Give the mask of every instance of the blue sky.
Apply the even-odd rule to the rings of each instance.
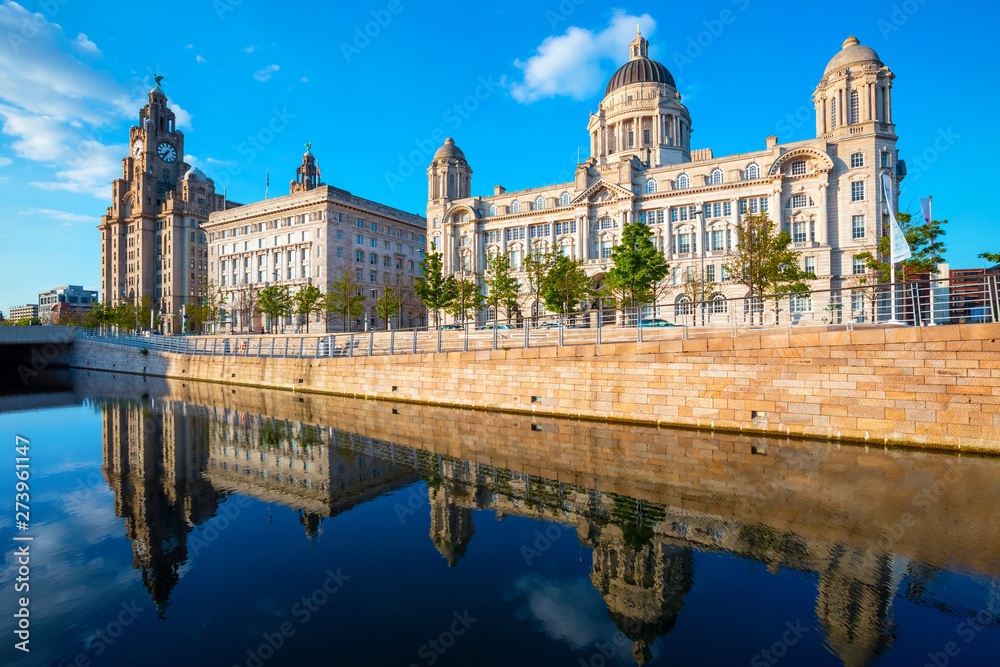
[[[497,183],[511,190],[568,180],[578,158],[588,157],[586,124],[611,74],[625,59],[637,20],[650,40],[652,55],[672,71],[692,115],[694,148],[711,147],[717,155],[759,150],[770,133],[784,142],[814,137],[811,96],[827,62],[851,33],[875,50],[896,75],[893,104],[901,154],[909,166],[900,207],[917,211],[917,197],[934,195],[934,218],[948,219],[948,259],[954,267],[983,266],[979,251],[1000,251],[1000,211],[967,187],[977,179],[989,179],[988,165],[1000,152],[1000,140],[987,122],[997,114],[1000,61],[992,33],[1000,12],[994,4],[878,0],[838,11],[795,3],[742,0],[677,4],[641,3],[610,5],[588,0],[491,3],[387,1],[281,6],[255,0],[211,0],[154,4],[107,1],[49,0],[0,5],[0,308],[37,301],[37,291],[68,283],[98,288],[100,245],[96,224],[110,202],[110,181],[119,174],[129,132],[156,74],[164,75],[163,87],[185,133],[185,153],[237,201],[248,203],[263,198],[265,169],[270,170],[272,195],[285,194],[306,142],[311,142],[326,183],[407,211],[424,214],[427,164],[441,137],[453,136],[473,166],[473,193],[488,194]]]

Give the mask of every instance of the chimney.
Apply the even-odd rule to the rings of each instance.
[[[771,148],[775,147],[777,143],[777,138],[774,134],[770,136],[766,137],[766,147]]]
[[[505,187],[504,187],[500,185],[495,185],[494,188],[494,196],[500,195],[505,193],[506,191]]]

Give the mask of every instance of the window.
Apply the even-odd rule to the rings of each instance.
[[[711,250],[716,251],[724,250],[724,230],[716,230],[711,232]]]
[[[677,179],[677,189],[687,189],[690,185],[690,177],[686,174],[681,174]]]
[[[805,222],[797,222],[793,224],[793,242],[798,243],[803,243],[807,241],[807,228]]]
[[[888,151],[883,151],[880,153],[881,159],[881,167],[886,168],[890,167],[890,157]]]
[[[490,205],[489,210],[489,216],[496,216],[497,214],[497,206],[495,203]]]
[[[439,228],[440,226],[440,218],[436,217],[433,220],[433,227],[435,228]],[[494,207],[490,207],[494,210],[494,212],[490,214],[495,214],[495,205],[492,206]]]
[[[655,179],[651,178],[646,181],[645,188],[645,194],[652,194],[657,192],[657,183]]]
[[[516,199],[511,205],[511,212],[514,213],[520,213],[520,202]]]
[[[837,110],[836,97],[832,97],[830,103],[831,125],[831,129],[836,128],[837,126]]]
[[[359,234],[360,235],[356,235],[356,244],[359,245],[363,245],[364,241],[363,236]]]
[[[752,180],[760,178],[760,168],[759,164],[755,163],[751,163],[746,167],[745,172],[745,176],[746,180]]]
[[[788,201],[786,208],[795,209],[813,205],[813,200],[805,194],[794,194]]]
[[[708,265],[706,268],[706,282],[715,282],[715,265]]]
[[[677,297],[675,304],[675,316],[681,316],[690,315],[692,312],[691,298],[685,294],[682,294]]]
[[[337,232],[336,236],[337,240],[342,240],[343,238],[343,234],[342,230],[337,230]]]
[[[369,255],[369,263],[372,265],[377,265],[378,261],[378,255],[372,253],[370,254]]]
[[[359,228],[364,228],[364,223],[362,219],[360,218],[356,218],[356,227]]]
[[[852,218],[852,239],[858,239],[865,238],[865,219],[864,215],[854,215]]]
[[[815,275],[816,273],[816,268],[815,257],[806,257],[804,260],[804,268],[805,272]]]
[[[341,247],[337,247],[336,251],[336,255],[339,259],[343,257],[343,248]]]
[[[811,294],[793,294],[790,299],[790,310],[794,313],[803,313],[811,311]]]
[[[790,167],[790,171],[791,175],[806,175],[806,161],[797,161],[792,163]]]
[[[714,185],[723,184],[723,170],[720,168],[714,168],[710,173],[710,184]]]
[[[849,124],[856,124],[859,122],[860,118],[859,91],[855,90],[851,92],[849,100]]]
[[[858,168],[864,166],[864,157],[863,153],[854,153],[851,155],[850,162],[851,168]]]
[[[612,219],[608,217],[604,217],[599,220],[599,227],[601,230],[610,229],[614,227],[614,223]]]
[[[560,198],[560,206],[566,206],[570,205],[571,198],[569,193],[563,193]]]
[[[612,242],[609,240],[603,240],[601,243],[601,258],[606,259],[611,257],[612,249]]]
[[[865,261],[861,258],[854,255],[852,263],[852,269],[853,275],[862,275],[866,273],[867,269]]]
[[[851,202],[862,201],[865,199],[864,186],[864,181],[855,181],[851,183]]]
[[[714,314],[725,314],[727,311],[727,302],[725,296],[720,293],[712,294],[711,301],[711,312]]]
[[[535,210],[541,210],[545,208],[545,200],[543,196],[538,196],[535,201]]]
[[[680,234],[676,237],[678,240],[678,252],[682,254],[691,252],[691,234]]]

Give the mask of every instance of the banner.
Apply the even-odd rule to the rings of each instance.
[[[920,203],[924,219],[928,223],[932,221],[931,212],[931,198],[920,198]]]
[[[882,183],[884,195],[889,213],[891,226],[890,228],[891,264],[894,265],[911,257],[911,250],[900,227],[899,227],[893,207],[892,189],[890,175],[887,173],[882,173]]]

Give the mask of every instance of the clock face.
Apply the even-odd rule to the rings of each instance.
[[[143,153],[144,148],[144,144],[142,140],[135,141],[133,148],[133,156],[135,159],[139,159]]]
[[[176,160],[177,156],[176,150],[170,143],[162,142],[157,145],[156,151],[159,158],[165,162],[172,163]]]

